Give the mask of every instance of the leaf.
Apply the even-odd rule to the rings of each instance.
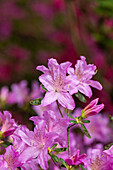
[[[67,164],[61,157],[60,160],[63,166],[67,167]]]
[[[77,121],[72,120],[68,121],[71,123],[78,124]]]
[[[85,170],[83,166],[81,164],[78,166],[82,169],[80,170]]]
[[[55,148],[58,144],[54,144],[51,148],[51,149]]]
[[[40,105],[43,98],[37,98],[39,99],[35,99],[31,101],[30,100],[30,104],[35,105]]]
[[[69,115],[67,116],[73,119],[75,119],[73,116]]]
[[[106,150],[109,149],[113,144],[113,143],[109,144],[103,148]]]
[[[46,92],[48,91],[43,84],[41,84],[41,88]]]
[[[1,144],[4,148],[6,148],[10,145],[11,145],[13,144],[7,141],[3,141],[5,142]]]
[[[90,120],[82,120],[83,123],[90,123]]]
[[[59,162],[59,158],[55,155],[52,154],[50,155],[53,161],[55,162]]]
[[[87,101],[83,95],[79,92],[74,94],[76,95],[75,96],[82,102],[86,103]]]
[[[67,150],[67,148],[65,147],[63,148],[56,148],[52,151],[60,152],[63,152]]]
[[[85,124],[81,124],[82,129],[85,135],[89,138],[91,138],[91,137],[88,131],[84,125]]]

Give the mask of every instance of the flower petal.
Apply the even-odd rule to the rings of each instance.
[[[58,102],[65,108],[72,110],[75,108],[75,104],[74,100],[70,94],[68,93],[59,93],[58,96]]]
[[[78,88],[79,91],[84,94],[90,98],[92,95],[92,91],[89,85],[82,83],[81,83]]]
[[[99,90],[102,90],[102,86],[98,81],[90,80],[90,85],[95,88]]]
[[[58,97],[57,92],[53,91],[49,91],[51,92],[46,92],[45,96],[41,103],[42,107],[44,107],[52,103],[57,100]]]

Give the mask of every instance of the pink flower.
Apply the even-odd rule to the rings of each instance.
[[[78,148],[74,155],[64,161],[70,166],[71,165],[76,165],[83,164],[83,161],[86,156],[86,154],[85,153],[79,156],[80,152],[80,151]]]
[[[85,167],[86,165],[87,170],[94,170],[92,169],[97,170],[112,170],[113,168],[113,158],[112,158],[103,152],[99,149],[91,149],[88,156],[84,161]]]
[[[81,58],[81,60],[77,60],[77,64],[75,66],[75,71],[74,68],[70,67],[68,68],[68,72],[70,76],[75,80],[73,81],[79,81],[79,82],[78,86],[75,86],[75,90],[74,88],[72,93],[76,93],[76,91],[79,91],[84,94],[90,98],[92,95],[92,91],[90,87],[91,86],[98,89],[99,90],[103,89],[102,88],[101,84],[97,81],[92,80],[90,79],[94,76],[92,75],[95,75],[96,66],[92,64],[88,64],[88,66],[85,60],[87,59],[83,56],[79,57]]]
[[[26,80],[22,80],[19,84],[14,83],[16,84],[12,84],[11,88],[12,90],[9,95],[9,97],[10,103],[15,104],[16,103],[20,106],[22,106],[26,100],[26,99],[28,95],[29,89],[27,87],[27,81]]]
[[[59,65],[55,59],[49,59],[48,65],[49,69],[48,69],[44,66],[38,66],[37,69],[38,70],[42,71],[44,74],[39,77],[40,82],[43,84],[48,91],[46,93],[44,99],[43,99],[41,104],[43,107],[48,105],[52,103],[57,100],[63,107],[68,109],[73,110],[75,106],[74,100],[73,99],[69,92],[75,85],[76,83],[74,84],[71,79],[67,76],[66,75],[68,67],[72,64],[69,62],[62,63]]]
[[[37,158],[37,162],[41,167],[41,168],[45,170],[46,169],[48,169],[48,161],[49,157],[48,152],[48,147],[52,146],[54,143],[54,139],[59,135],[54,134],[56,133],[49,132],[51,133],[46,133],[45,130],[45,123],[41,122],[40,123],[40,124],[35,126],[34,131],[35,132],[31,131],[26,130],[28,131],[19,130],[18,134],[25,143],[26,144],[29,146],[21,153],[20,158],[20,159],[23,164],[31,160],[31,161],[35,158]]]
[[[10,146],[6,148],[6,151],[4,155],[0,155],[0,169],[6,170],[10,170],[8,169],[12,170],[16,169],[16,168],[21,166],[21,162],[19,160],[19,153],[14,150],[16,149],[12,148],[14,147],[10,145]]]
[[[99,98],[97,98],[93,100],[81,111],[81,115],[83,118],[86,117],[92,116],[97,114],[98,113],[104,108],[104,104],[97,105]]]
[[[11,115],[8,111],[4,111],[4,113],[3,115],[0,111],[0,125],[1,123],[0,132],[0,136],[2,137],[6,137],[13,134],[13,133],[17,127],[16,123],[15,123],[14,119],[11,119],[12,116]]]
[[[85,125],[88,131],[91,136],[91,138],[90,139],[85,136],[84,137],[84,142],[87,146],[88,145],[96,141],[103,143],[107,143],[111,141],[112,139],[112,132],[109,126],[109,118],[105,116],[100,115],[102,114],[99,114],[92,116],[87,119],[90,120],[90,123],[86,124]]]

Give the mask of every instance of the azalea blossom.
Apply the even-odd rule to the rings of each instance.
[[[67,118],[61,118],[60,113],[59,116],[52,111],[50,110],[48,111],[44,111],[43,117],[35,116],[34,116],[29,119],[33,121],[35,125],[39,125],[40,124],[45,123],[45,132],[48,133],[54,133],[54,136],[56,136],[56,139],[54,141],[59,143],[59,144],[63,146],[63,145],[65,146],[67,142],[67,130],[66,126],[67,128],[69,124],[69,122]]]
[[[75,87],[72,92],[72,93],[76,93],[76,91],[79,91],[84,94],[90,98],[92,95],[92,91],[90,87],[91,86],[99,90],[102,90],[102,85],[97,81],[91,80],[93,76],[94,74],[95,76],[96,66],[93,64],[87,64],[86,62],[86,58],[83,56],[79,57],[81,58],[81,60],[77,60],[77,64],[75,66],[75,71],[74,68],[70,67],[68,69],[68,74],[71,75],[69,76],[73,78],[75,82],[78,81],[79,81],[79,84],[76,86]]]
[[[24,103],[25,102],[28,95],[29,90],[27,86],[27,81],[26,80],[22,80],[21,82],[17,84],[18,83],[12,84],[11,88],[12,90],[9,95],[9,99],[11,104],[13,104],[17,103],[20,108]]]
[[[91,138],[87,138],[84,134],[84,142],[86,145],[90,145],[92,143],[96,141],[98,141],[102,143],[106,143],[110,142],[111,139],[112,141],[112,131],[109,126],[109,118],[105,116],[100,115],[102,114],[98,114],[90,117],[88,117],[88,120],[90,120],[90,123],[85,124],[86,127],[88,131],[91,136]]]
[[[10,118],[13,116],[7,111],[4,111],[3,114],[0,112],[0,137],[6,137],[13,134],[13,133],[17,127],[17,125],[14,120],[15,119]]]
[[[83,118],[86,117],[92,116],[97,114],[98,113],[104,108],[104,104],[103,103],[99,105],[97,105],[99,98],[97,98],[93,100],[81,111],[81,115]]]
[[[49,69],[44,66],[37,66],[37,68],[35,69],[42,71],[44,74],[39,77],[40,82],[43,84],[48,91],[46,93],[43,100],[42,100],[41,104],[43,107],[52,103],[57,100],[63,107],[68,109],[73,110],[75,106],[75,103],[72,97],[69,92],[73,88],[75,87],[78,82],[73,83],[72,78],[71,78],[68,76],[66,76],[68,67],[72,66],[70,62],[61,63],[60,66],[55,59],[49,59],[48,65]]]
[[[92,169],[97,170],[112,170],[113,168],[113,158],[108,155],[104,153],[105,152],[100,150],[100,149],[90,149],[89,153],[88,151],[88,156],[84,161],[85,166],[87,169],[88,170],[94,170]]]
[[[48,161],[50,158],[48,154],[48,148],[52,146],[54,143],[54,138],[55,140],[58,136],[55,132],[46,133],[45,128],[45,124],[46,123],[42,122],[40,124],[35,126],[34,131],[35,132],[31,131],[27,130],[28,131],[19,130],[18,134],[20,137],[28,147],[21,153],[20,158],[20,159],[23,164],[29,161],[35,160],[33,159],[36,158],[37,162],[41,167],[41,168],[45,170],[48,169]]]
[[[6,151],[4,155],[0,155],[0,169],[7,170],[12,170],[16,169],[16,168],[21,166],[21,162],[19,160],[19,153],[15,151],[14,147],[10,145],[10,147],[9,145],[6,149]]]
[[[86,154],[85,153],[81,155],[78,154],[80,154],[80,150],[78,148],[77,151],[73,154],[74,155],[64,161],[70,166],[71,165],[75,165],[84,164],[83,161],[86,156]]]

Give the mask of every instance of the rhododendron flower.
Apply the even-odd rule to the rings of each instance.
[[[93,100],[81,111],[81,115],[83,118],[86,117],[92,116],[97,114],[98,113],[104,108],[104,104],[97,105],[99,98],[97,98]]]
[[[5,86],[1,88],[0,93],[0,101],[5,102],[7,102],[9,93],[9,90],[7,86]]]
[[[65,146],[67,141],[67,137],[66,132],[67,134],[67,130],[66,128],[68,127],[69,123],[68,119],[64,118],[61,118],[60,113],[58,118],[58,116],[57,116],[58,114],[56,115],[53,111],[49,110],[50,111],[45,111],[43,115],[43,117],[35,116],[31,117],[30,120],[34,121],[34,124],[37,125],[42,124],[40,123],[45,123],[45,129],[46,133],[54,132],[54,135],[56,135],[55,143],[57,141],[60,145],[64,146],[63,145]]]
[[[57,136],[56,133],[52,132],[48,133],[45,132],[45,123],[41,122],[43,123],[39,123],[41,124],[35,126],[34,131],[35,132],[31,131],[26,131],[26,132],[21,130],[20,129],[18,133],[21,138],[28,146],[21,154],[20,157],[20,161],[21,159],[22,163],[26,163],[28,161],[34,159],[32,158],[37,158],[37,162],[41,167],[43,169],[48,169],[48,161],[49,157],[48,152],[48,147],[51,147],[54,143],[54,139],[57,138],[58,134]]]
[[[6,149],[6,151],[4,155],[0,155],[0,169],[7,170],[12,170],[16,169],[16,168],[21,166],[21,162],[19,160],[19,153],[14,150],[16,149],[12,148],[14,147],[10,145],[10,147],[9,145]]]
[[[44,66],[37,66],[37,70],[39,70],[43,72],[44,74],[39,77],[40,82],[43,84],[48,91],[46,93],[44,99],[43,99],[41,104],[43,107],[52,103],[57,100],[63,107],[68,109],[73,110],[75,106],[74,100],[73,99],[69,92],[71,88],[71,90],[73,89],[78,82],[73,83],[72,79],[70,77],[66,76],[67,70],[67,68],[71,66],[71,63],[69,62],[62,63],[59,65],[55,59],[49,59],[48,65],[49,69]]]
[[[17,103],[20,107],[21,106],[23,105],[25,101],[27,96],[28,96],[29,89],[27,87],[27,81],[26,80],[22,80],[19,84],[14,83],[16,84],[12,84],[11,89],[13,90],[10,92],[9,99],[10,97],[10,102],[13,104]]]
[[[83,56],[79,57],[81,58],[81,60],[77,60],[77,64],[75,66],[75,71],[74,68],[70,67],[68,68],[68,72],[70,76],[74,79],[75,83],[77,81],[79,81],[79,84],[73,89],[73,93],[76,93],[76,91],[79,91],[84,94],[90,98],[92,95],[92,91],[90,87],[91,86],[98,89],[99,90],[103,89],[102,88],[102,85],[97,81],[92,80],[90,79],[94,76],[92,75],[95,75],[96,67],[94,64],[88,64],[88,66],[85,60],[87,59]]]
[[[85,167],[86,165],[87,170],[94,170],[92,169],[97,170],[112,170],[113,168],[113,158],[112,158],[109,156],[105,154],[105,153],[98,149],[91,149],[88,156],[84,161]]]
[[[17,127],[16,123],[15,123],[14,119],[11,119],[12,115],[7,111],[4,111],[3,114],[0,112],[0,137],[6,137],[12,134],[13,134],[13,133]]]
[[[91,136],[91,138],[90,139],[85,136],[84,137],[84,143],[88,145],[94,142],[94,141],[98,141],[104,143],[110,142],[110,141],[112,138],[112,132],[109,126],[109,118],[105,116],[100,115],[102,114],[98,114],[94,116],[88,118],[89,121],[90,119],[90,123],[86,124],[85,125],[88,131]]]
[[[83,161],[86,156],[86,154],[85,153],[79,156],[80,152],[79,148],[75,153],[74,155],[64,161],[70,166],[71,165],[75,165],[84,164]]]

